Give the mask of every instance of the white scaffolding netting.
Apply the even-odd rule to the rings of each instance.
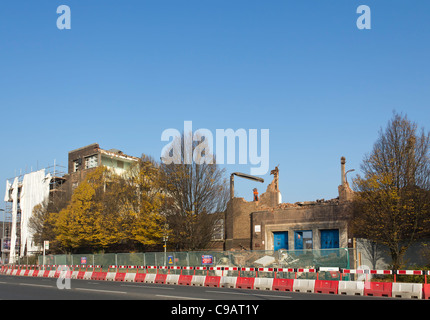
[[[16,241],[17,227],[16,223],[17,221],[18,199],[18,177],[16,177],[12,185],[12,191],[11,195],[12,201],[12,220],[11,235],[10,256],[10,262],[12,263],[16,262],[14,260],[16,255],[15,248]]]
[[[49,195],[50,174],[48,173],[45,177],[45,169],[44,169],[27,174],[23,177],[21,196],[20,195],[21,218],[21,248],[20,257],[25,256],[25,248],[27,248],[27,252],[32,252],[40,250],[33,242],[33,230],[29,226],[29,220],[33,213],[33,210],[35,206],[42,203]]]
[[[9,201],[12,202],[12,219],[11,236],[10,259],[10,263],[14,263],[16,258],[17,251],[16,253],[18,210],[20,209],[21,213],[20,226],[20,250],[19,254],[22,258],[27,253],[39,251],[39,247],[34,245],[33,236],[34,232],[29,226],[30,219],[33,214],[33,210],[35,206],[42,203],[49,195],[51,175],[49,173],[45,175],[45,169],[43,169],[38,171],[25,174],[21,184],[16,176],[12,185],[7,181],[6,188],[5,201]],[[19,192],[20,185],[22,190]]]

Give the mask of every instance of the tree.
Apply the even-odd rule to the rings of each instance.
[[[157,163],[149,157],[143,155],[140,159],[130,170],[129,175],[123,178],[123,182],[128,186],[129,192],[129,200],[131,205],[126,206],[132,210],[133,220],[131,231],[131,238],[140,244],[146,246],[158,246],[161,242],[162,237],[169,232],[166,227],[166,217],[162,213],[162,204],[164,200],[160,178],[160,172]]]
[[[176,249],[185,250],[193,250],[205,248],[211,240],[216,228],[216,224],[220,218],[219,212],[225,211],[228,198],[229,186],[222,170],[215,162],[211,164],[195,159],[190,163],[186,158],[186,154],[194,154],[196,150],[203,153],[200,155],[209,158],[206,149],[201,150],[199,144],[195,140],[191,145],[192,150],[186,150],[188,146],[184,143],[186,135],[192,133],[184,133],[181,138],[176,138],[172,143],[172,149],[181,150],[180,154],[176,153],[177,158],[173,163],[160,165],[161,182],[165,193],[165,202],[163,208],[172,236],[169,241],[175,243]]]
[[[96,197],[96,193],[100,193],[104,180],[103,176],[106,171],[105,167],[98,167],[95,171],[88,174],[86,179],[76,188],[72,196],[71,201],[66,208],[60,211],[57,218],[56,227],[56,240],[66,249],[75,251],[80,249],[95,248],[99,248],[103,246],[102,235],[98,223],[99,222],[102,208],[99,202],[95,201]]]
[[[61,191],[50,193],[49,198],[37,205],[33,209],[33,213],[29,220],[29,228],[32,230],[34,243],[42,247],[44,241],[46,240],[50,242],[50,251],[55,252],[59,251],[59,245],[57,240],[56,242],[56,223],[58,214],[62,209],[66,208],[70,199],[71,195],[66,192]]]
[[[361,166],[364,177],[358,175],[354,182],[354,188],[356,192],[353,203],[353,212],[352,229],[355,236],[362,237],[385,245],[389,248],[394,268],[398,269],[402,265],[404,254],[410,245],[418,239],[426,234],[429,223],[430,209],[429,205],[430,175],[430,164],[429,151],[430,133],[425,133],[423,128],[418,134],[417,124],[408,120],[406,116],[395,113],[385,130],[379,132],[379,136],[370,154],[365,156]]]
[[[87,174],[86,178],[75,190],[68,205],[56,215],[56,239],[66,251],[93,251],[102,250],[115,251],[119,249],[127,250],[141,249],[145,247],[160,245],[165,226],[165,219],[160,210],[163,197],[160,191],[158,169],[154,162],[145,156],[140,159],[125,175],[118,175],[105,167],[100,167]]]

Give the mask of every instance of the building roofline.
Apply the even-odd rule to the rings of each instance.
[[[100,148],[98,143],[95,143],[82,147],[72,150],[68,152],[69,154],[74,152],[78,151],[92,147]]]

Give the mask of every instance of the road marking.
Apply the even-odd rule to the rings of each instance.
[[[267,295],[259,294],[255,294],[256,296],[269,297],[283,298],[288,299],[292,299],[292,297],[291,296],[287,296],[273,295]]]
[[[210,290],[204,292],[213,293],[228,294],[245,295],[249,295],[246,293],[242,293],[232,292],[216,291],[208,291]]]
[[[216,291],[212,291],[208,290],[204,292],[211,293],[229,294],[236,295],[246,295],[255,296],[270,297],[279,298],[292,299],[292,297],[290,296],[271,295],[260,294],[254,293],[244,293],[234,292]]]
[[[141,288],[154,289],[170,290],[174,290],[174,288],[168,288],[152,286],[137,285],[133,285],[129,284],[130,285],[124,284],[123,284],[120,286],[129,287]]]
[[[31,286],[40,287],[55,288],[54,286],[47,285],[31,284],[23,283],[19,283],[19,285],[26,286]]]
[[[169,298],[180,299],[197,300],[210,300],[208,299],[199,298],[187,297],[180,296],[164,295],[155,295],[158,297],[164,297]]]
[[[96,289],[80,288],[73,288],[77,290],[90,291],[99,292],[108,293],[112,293],[127,294],[127,292],[119,291],[104,290]]]

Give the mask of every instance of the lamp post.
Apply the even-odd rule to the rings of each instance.
[[[167,242],[169,237],[168,235],[164,235],[163,238],[164,246],[163,244],[164,250],[164,264],[166,267],[167,263]]]
[[[355,169],[352,169],[348,170],[345,174],[345,180],[347,183],[347,175],[350,171],[351,172],[355,171]]]

